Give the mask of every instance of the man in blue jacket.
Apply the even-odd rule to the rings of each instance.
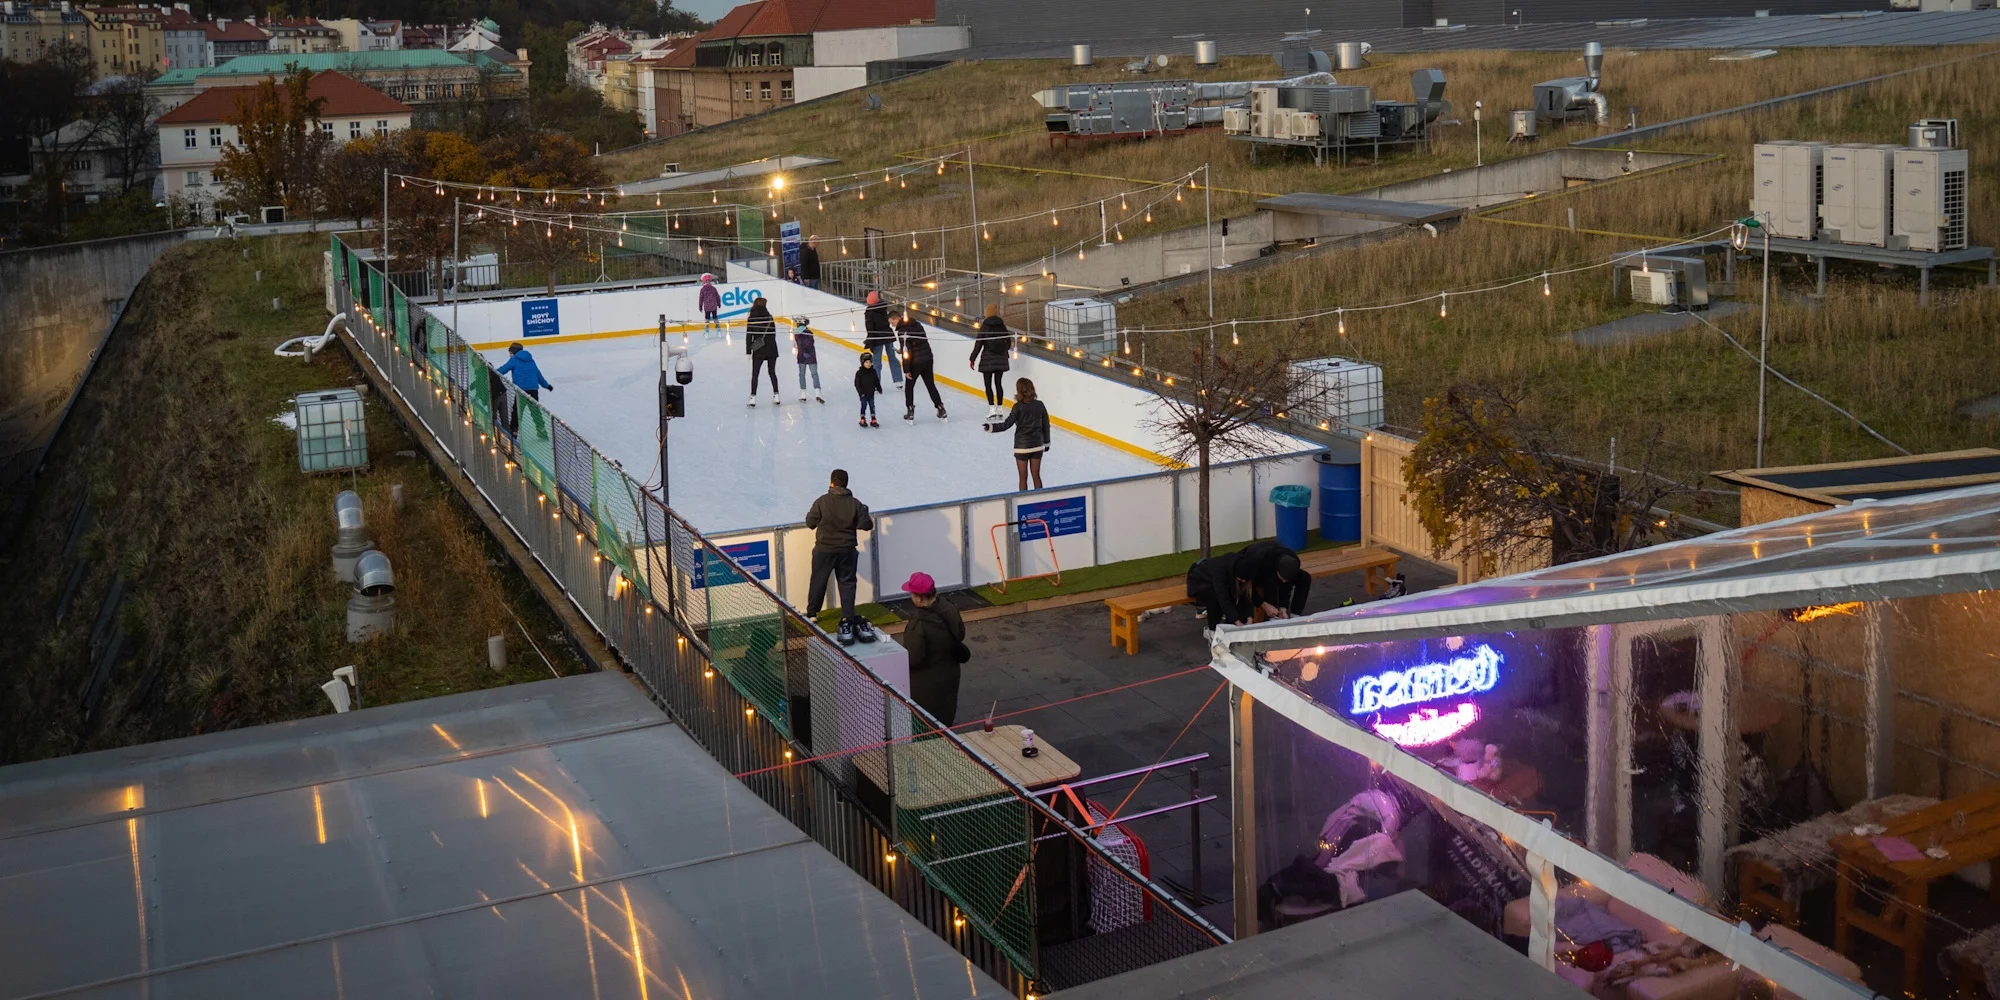
[[[517,342],[508,346],[509,359],[497,369],[497,375],[510,376],[517,390],[538,401],[540,390],[545,389],[552,391],[554,387],[546,381],[532,355]],[[509,407],[507,413],[507,428],[518,436],[518,404]],[[535,411],[537,429],[545,435],[539,412]]]

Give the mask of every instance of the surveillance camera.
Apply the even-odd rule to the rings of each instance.
[[[688,385],[693,381],[694,375],[691,359],[684,353],[677,356],[674,365],[674,374],[676,382],[681,385]]]

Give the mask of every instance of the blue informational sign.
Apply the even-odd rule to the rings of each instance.
[[[800,265],[801,231],[800,222],[788,221],[780,224],[782,265],[786,274],[796,276]]]
[[[540,300],[523,300],[522,305],[522,335],[527,338],[559,335],[560,331],[558,312],[558,299],[542,299]]]
[[[1024,522],[1039,521],[1043,523],[1023,523],[1019,525],[1019,538],[1023,541],[1040,540],[1050,535],[1059,536],[1088,532],[1087,495],[1074,496],[1018,505],[1016,509],[1016,519]]]
[[[690,582],[692,588],[699,589],[706,587],[710,572],[716,573],[717,585],[740,582],[743,573],[760,580],[771,580],[771,558],[770,543],[764,540],[720,546],[722,552],[735,562],[737,566],[732,566],[705,549],[697,548],[694,553],[694,563]]]

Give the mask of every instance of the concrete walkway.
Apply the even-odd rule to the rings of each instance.
[[[1688,312],[1650,312],[1633,315],[1573,332],[1569,336],[1573,342],[1593,346],[1603,346],[1640,340],[1670,333],[1699,324],[1696,315]],[[1749,308],[1749,304],[1736,301],[1714,301],[1705,316],[1712,322]]]

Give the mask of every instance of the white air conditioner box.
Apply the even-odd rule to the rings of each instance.
[[[1967,203],[1968,155],[1964,149],[1902,149],[1895,156],[1892,247],[1935,252],[1962,249],[1967,246]]]
[[[1835,241],[1848,244],[1884,247],[1888,245],[1892,215],[1894,164],[1898,147],[1891,145],[1865,145],[1861,146],[1829,146],[1822,153],[1823,174],[1821,219],[1826,234]]]
[[[1633,300],[1638,303],[1663,306],[1676,305],[1676,277],[1673,272],[1660,270],[1635,270],[1630,272],[1630,287]]]
[[[1765,223],[1773,237],[1813,240],[1819,229],[1818,208],[1821,202],[1822,156],[1826,143],[1785,140],[1757,144],[1754,151],[1752,215]]]
[[[1225,107],[1222,111],[1222,126],[1225,134],[1244,134],[1250,132],[1251,126],[1251,113],[1249,109],[1244,107]]]
[[[1322,120],[1319,114],[1310,112],[1294,111],[1292,117],[1292,135],[1298,139],[1317,139],[1322,133],[1321,124]]]

